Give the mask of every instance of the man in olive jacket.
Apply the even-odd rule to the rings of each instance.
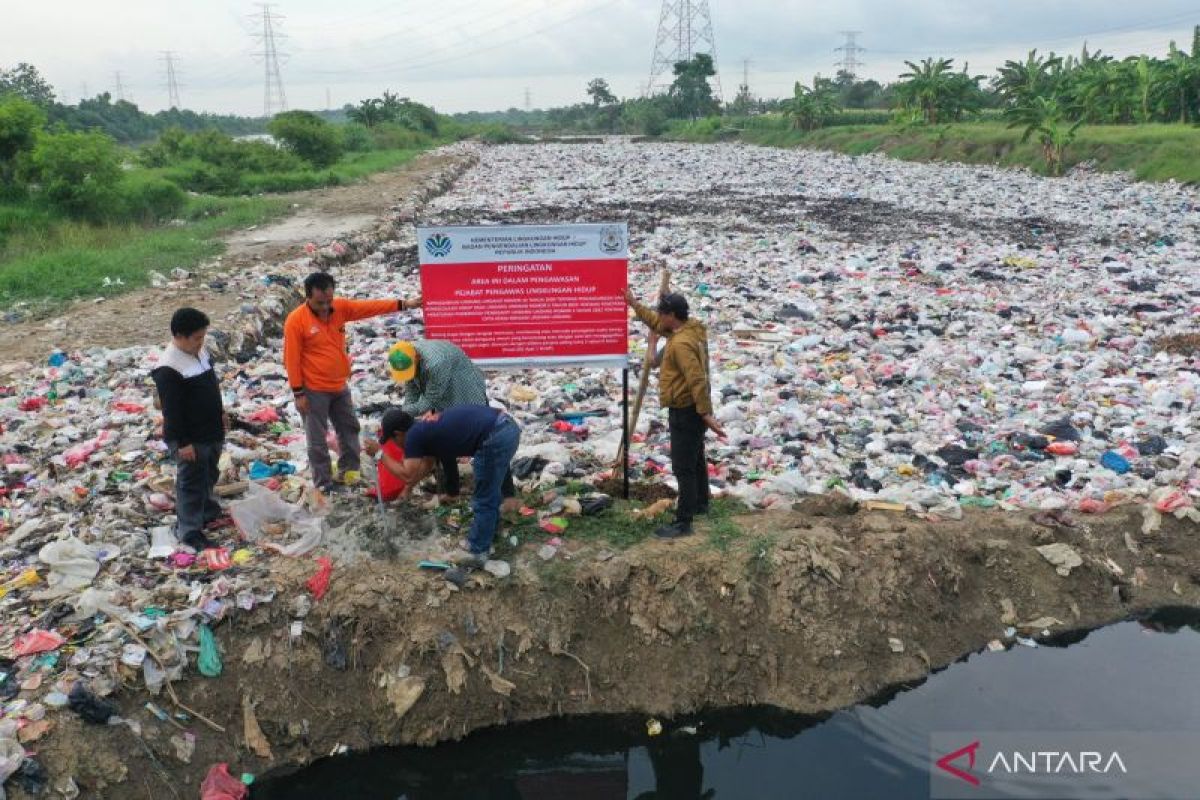
[[[660,405],[668,409],[672,470],[680,488],[675,523],[657,528],[655,535],[661,538],[674,538],[691,534],[694,515],[707,513],[710,498],[704,440],[706,428],[724,439],[726,434],[713,414],[710,388],[707,331],[703,324],[690,318],[687,300],[681,294],[669,293],[660,298],[656,312],[637,302],[631,291],[626,290],[626,301],[637,315],[651,330],[649,345],[652,352],[656,349],[658,335],[666,335],[667,341],[661,360],[659,383]]]

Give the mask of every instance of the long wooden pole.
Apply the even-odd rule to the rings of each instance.
[[[653,348],[648,347],[643,363],[629,425],[630,441],[636,429],[642,404],[648,385],[649,378],[656,354]],[[659,299],[669,292],[669,269],[664,268],[660,276]],[[624,467],[628,457],[624,443],[621,444],[616,462],[616,467]]]

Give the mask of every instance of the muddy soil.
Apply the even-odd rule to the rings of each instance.
[[[304,618],[302,635],[291,635],[297,600],[315,566],[308,560],[272,562],[269,573],[279,593],[274,602],[240,614],[216,629],[226,669],[218,679],[193,678],[178,686],[180,700],[224,730],[192,722],[198,745],[189,765],[178,760],[169,739],[180,732],[144,711],[145,693],[132,673],[119,699],[124,713],[143,726],[145,749],[124,726],[87,727],[69,714],[56,715],[58,728],[36,748],[56,782],[72,775],[88,798],[191,797],[210,764],[227,760],[235,775],[304,764],[343,747],[359,750],[389,744],[435,744],[489,726],[575,713],[626,712],[668,716],[727,706],[766,704],[801,713],[818,713],[852,704],[893,685],[915,681],[1000,637],[1010,624],[1026,635],[1098,626],[1166,605],[1200,606],[1200,537],[1195,524],[1168,519],[1157,533],[1142,537],[1140,509],[1126,506],[1102,518],[1075,517],[1075,527],[1044,527],[1023,514],[975,511],[959,522],[931,523],[903,513],[859,510],[823,501],[794,511],[753,513],[736,519],[746,535],[725,552],[701,529],[688,540],[647,543],[622,553],[569,541],[552,562],[542,562],[531,544],[512,555],[514,574],[502,580],[477,572],[461,590],[405,560],[372,559],[336,569],[329,592]],[[1063,575],[1035,548],[1057,542],[1072,546],[1083,562]],[[247,704],[269,746],[248,746]]]
[[[104,300],[82,300],[48,318],[0,325],[0,350],[5,361],[40,360],[54,348],[74,349],[98,346],[110,348],[154,344],[166,339],[170,316],[182,304],[202,308],[216,322],[254,298],[225,279],[232,275],[259,274],[268,271],[268,266],[304,256],[306,243],[321,245],[377,226],[395,205],[445,167],[452,156],[431,152],[398,169],[370,176],[364,181],[350,185],[279,195],[294,207],[288,216],[276,222],[228,234],[223,255],[192,270],[191,278],[160,288],[147,287]]]

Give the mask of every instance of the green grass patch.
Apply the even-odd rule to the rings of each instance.
[[[392,169],[404,165],[429,148],[425,147],[405,149],[361,152],[348,154],[326,171],[344,182],[355,181],[374,173]]]
[[[28,303],[38,306],[38,311],[50,311],[78,298],[115,295],[147,284],[150,271],[168,273],[176,267],[187,269],[222,252],[221,235],[283,216],[289,207],[285,200],[262,195],[349,183],[409,163],[427,147],[351,153],[327,169],[217,175],[214,190],[227,195],[223,186],[231,186],[235,196],[191,195],[178,217],[183,222],[153,227],[131,223],[94,224],[68,219],[33,200],[0,202],[0,309]],[[183,166],[136,169],[136,175],[178,179]]]
[[[727,553],[740,540],[744,538],[744,533],[734,519],[735,515],[745,510],[744,506],[737,501],[727,498],[714,498],[710,504],[710,510],[706,518],[699,518],[707,521],[707,544],[722,553]]]
[[[1021,142],[1022,130],[1010,128],[992,115],[978,121],[933,126],[884,124],[861,124],[848,117],[829,126],[810,132],[791,130],[784,116],[776,114],[747,119],[739,135],[741,141],[766,146],[823,149],[854,155],[880,152],[899,159],[924,162],[949,161],[1027,168],[1042,175],[1047,170],[1037,141]],[[1200,183],[1200,127],[1180,124],[1148,124],[1140,125],[1083,125],[1074,143],[1066,149],[1064,167],[1068,169],[1083,162],[1094,162],[1099,170],[1130,172],[1139,180]],[[673,128],[671,136],[689,141],[717,141],[711,126],[698,123]]]
[[[661,519],[639,519],[631,516],[630,512],[642,505],[617,499],[609,509],[594,515],[569,518],[569,525],[562,538],[603,543],[618,549],[627,549],[649,538],[658,525],[663,524]]]
[[[176,267],[188,269],[222,251],[223,245],[216,238],[223,233],[263,222],[282,215],[288,207],[284,200],[269,198],[233,198],[191,197],[181,216],[185,224],[147,228],[130,224],[97,225],[51,217],[34,216],[38,223],[9,232],[0,254],[0,307],[10,307],[18,303],[32,303],[51,308],[82,297],[108,296],[148,284],[150,270],[168,273]]]

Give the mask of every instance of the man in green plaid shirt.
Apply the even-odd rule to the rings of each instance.
[[[405,399],[400,408],[415,418],[429,412],[440,412],[457,405],[488,405],[485,379],[483,373],[457,345],[445,340],[398,341],[391,349],[388,356],[390,372],[394,381],[405,384]],[[441,491],[448,496],[458,496],[461,487],[457,459],[450,456],[440,462]],[[503,495],[510,498],[515,493],[510,473],[504,478]]]

